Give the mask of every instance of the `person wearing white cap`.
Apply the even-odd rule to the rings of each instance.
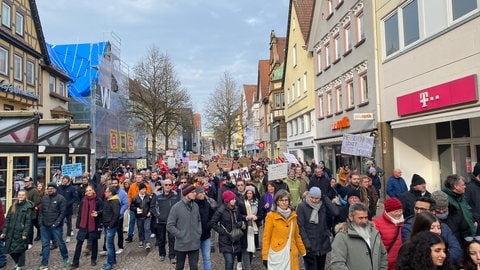
[[[323,196],[319,187],[311,187],[305,200],[300,203],[297,208],[297,220],[299,227],[302,240],[307,250],[307,254],[304,257],[304,262],[306,269],[324,269],[326,258],[326,254],[331,251],[330,236],[330,231],[327,226],[327,212],[336,217],[340,211],[338,209],[327,196]]]

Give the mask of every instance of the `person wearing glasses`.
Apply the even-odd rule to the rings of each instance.
[[[469,236],[464,238],[465,242],[467,243],[465,246],[464,256],[463,263],[463,269],[466,270],[479,270],[480,268],[480,236]]]
[[[175,237],[169,232],[167,232],[166,226],[168,217],[173,205],[179,201],[179,196],[177,192],[172,189],[172,182],[169,178],[163,181],[162,188],[156,191],[150,207],[151,211],[153,215],[154,225],[152,229],[156,237],[156,243],[158,246],[160,261],[165,261],[167,254],[165,246],[168,238],[168,256],[170,263],[174,264],[176,262],[174,249]]]
[[[275,194],[274,203],[271,212],[268,213],[265,219],[262,252],[263,265],[269,269],[285,269],[300,270],[299,255],[306,256],[306,249],[302,240],[299,227],[297,221],[297,213],[291,208],[291,196],[288,191],[281,189]]]
[[[417,199],[414,208],[414,215],[406,220],[402,228],[402,242],[405,243],[411,236],[413,229],[415,223],[417,223],[417,216],[422,215],[426,215],[422,213],[428,213],[431,215],[435,213],[436,201],[432,198],[425,197],[421,197]],[[442,222],[439,218],[435,216],[435,219],[439,221],[440,227],[440,234],[447,244],[451,259],[454,264],[459,264],[462,256],[462,250],[460,244],[450,228],[447,224]],[[429,223],[421,220],[425,220],[425,216],[422,216],[421,219],[420,224],[425,223]],[[429,228],[433,221],[427,226]]]

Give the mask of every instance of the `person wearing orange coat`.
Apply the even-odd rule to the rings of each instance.
[[[284,189],[278,191],[275,195],[272,211],[268,213],[265,220],[262,251],[262,258],[264,266],[270,269],[283,269],[300,270],[300,263],[298,257],[298,253],[305,257],[306,253],[306,249],[303,243],[297,221],[297,215],[295,211],[290,208],[291,200],[291,195]],[[286,247],[290,244],[290,248]]]
[[[373,219],[373,223],[375,224],[375,228],[379,231],[382,241],[387,251],[388,257],[387,256],[389,270],[394,270],[395,268],[398,253],[402,244],[402,227],[404,222],[402,205],[399,199],[395,198],[387,198],[384,203],[384,212],[382,216],[379,216]]]

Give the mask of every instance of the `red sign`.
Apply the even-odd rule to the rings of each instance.
[[[441,108],[477,101],[476,75],[471,75],[466,77],[431,87],[424,89],[402,96],[397,97],[397,112],[399,116],[403,116],[418,113],[425,112]]]
[[[265,142],[263,141],[258,143],[258,147],[263,149],[265,146]]]
[[[332,123],[332,125],[331,129],[334,130],[340,129],[341,131],[343,128],[347,128],[350,127],[349,117],[345,116],[343,118],[339,120]]]

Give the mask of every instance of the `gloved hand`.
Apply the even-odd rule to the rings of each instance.
[[[263,260],[263,264],[267,269],[268,267],[268,260]]]

